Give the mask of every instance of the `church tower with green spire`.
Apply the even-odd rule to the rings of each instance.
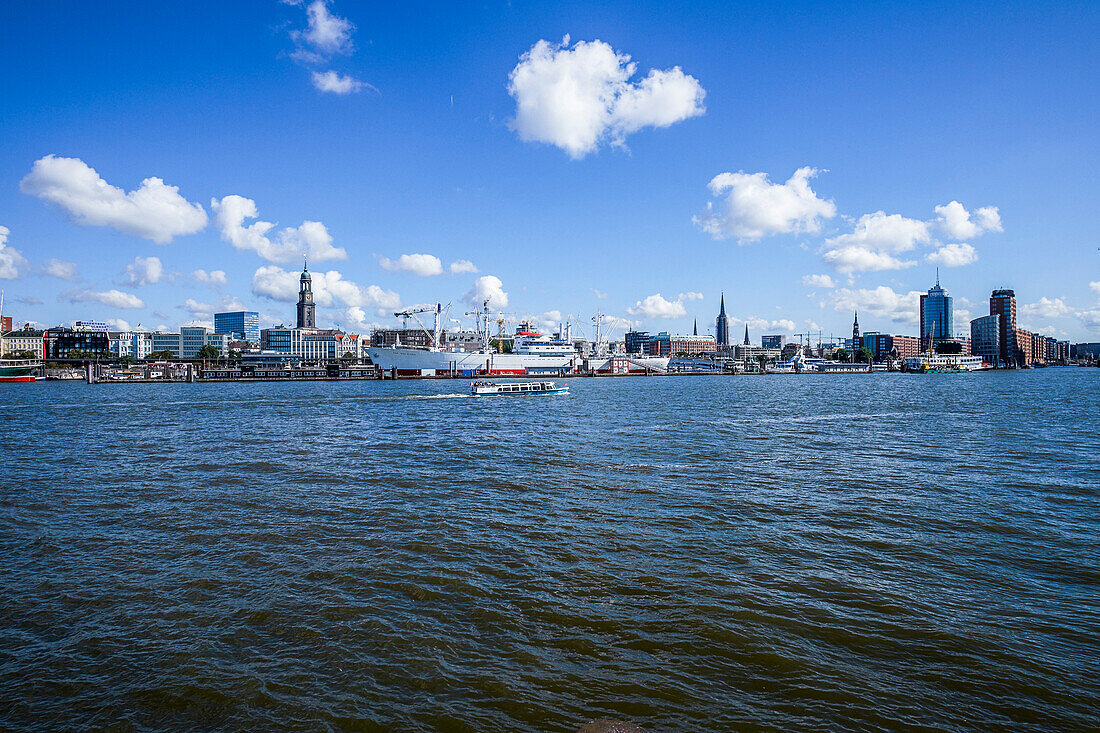
[[[315,305],[312,290],[312,279],[305,261],[300,279],[300,291],[297,306],[297,328],[316,329]]]

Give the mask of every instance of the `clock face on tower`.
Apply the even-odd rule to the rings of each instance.
[[[308,302],[312,301],[312,294],[308,293],[304,294],[304,299],[307,303]]]

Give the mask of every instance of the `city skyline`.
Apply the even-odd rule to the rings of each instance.
[[[939,278],[954,298],[954,330],[963,333],[997,287],[1016,290],[1021,327],[1074,341],[1094,341],[1100,333],[1100,227],[1085,202],[1095,195],[1097,84],[1094,37],[1100,15],[1092,6],[971,6],[955,15],[911,10],[844,11],[808,5],[678,10],[499,5],[420,18],[408,10],[365,8],[338,1],[217,6],[218,25],[204,9],[118,6],[113,14],[65,4],[0,10],[10,29],[56,24],[56,34],[14,33],[3,62],[24,72],[6,81],[6,145],[0,155],[0,285],[7,293],[3,315],[42,326],[85,319],[152,330],[212,321],[214,311],[259,310],[262,326],[293,322],[301,255],[310,259],[319,325],[362,331],[398,323],[391,311],[421,302],[452,302],[452,316],[487,298],[496,309],[548,325],[604,311],[617,327],[690,334],[695,319],[712,335],[722,295],[732,332],[845,334],[857,309],[867,330],[918,335],[919,297]],[[714,59],[719,47],[751,50],[746,59]]]

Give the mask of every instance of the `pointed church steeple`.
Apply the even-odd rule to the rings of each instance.
[[[697,317],[695,320],[694,318],[693,335],[698,337]]]
[[[745,328],[744,345],[750,345],[749,332],[749,328],[747,323],[746,322]]]
[[[729,345],[729,337],[728,320],[724,305],[724,290],[721,296],[720,311],[716,319],[715,328],[716,345],[722,349],[728,349]]]

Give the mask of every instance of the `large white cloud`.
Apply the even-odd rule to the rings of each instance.
[[[398,294],[375,285],[361,286],[344,278],[338,271],[311,272],[314,301],[326,308],[338,303],[348,307],[386,309],[390,310],[400,307],[401,300]],[[297,302],[300,273],[284,270],[274,264],[258,268],[253,276],[252,293],[283,302]]]
[[[832,201],[820,198],[810,187],[809,181],[819,173],[815,168],[804,167],[797,170],[785,183],[777,184],[770,181],[766,173],[720,173],[707,184],[713,196],[720,197],[728,191],[728,195],[716,203],[708,202],[706,210],[692,219],[696,225],[716,239],[736,238],[743,242],[751,242],[773,234],[820,231],[822,220],[836,216],[836,206]]]
[[[103,291],[94,291],[83,289],[72,289],[59,294],[59,300],[64,300],[73,303],[97,303],[120,309],[139,309],[145,307],[145,303],[135,295],[114,289]]]
[[[810,274],[802,277],[802,283],[807,286],[811,287],[830,288],[835,288],[836,284],[832,277],[826,274]]]
[[[461,259],[450,263],[449,268],[451,274],[456,274],[477,273],[479,270],[472,262],[468,260]]]
[[[158,257],[143,257],[137,256],[133,262],[125,267],[125,276],[129,284],[138,286],[158,283],[163,275],[163,266]]]
[[[19,277],[19,267],[27,267],[27,262],[20,252],[6,243],[11,230],[4,226],[0,226],[0,279],[15,279]]]
[[[498,277],[491,275],[485,275],[476,279],[471,289],[463,296],[463,300],[469,304],[479,306],[487,301],[489,309],[501,309],[508,306],[508,293],[503,290],[503,283]]]
[[[192,272],[192,278],[197,282],[203,283],[215,287],[224,286],[228,284],[227,276],[224,270],[216,270],[208,271],[201,269],[197,269]]]
[[[64,280],[73,281],[78,280],[78,268],[76,263],[72,262],[64,261],[54,258],[50,258],[45,261],[42,266],[42,272],[46,275]]]
[[[696,79],[676,67],[669,70],[652,70],[639,82],[631,82],[637,68],[626,53],[618,53],[608,44],[599,40],[578,42],[571,47],[566,35],[559,45],[541,39],[525,53],[510,74],[508,90],[516,102],[516,114],[510,124],[522,140],[546,143],[557,146],[577,160],[593,152],[605,141],[622,146],[627,135],[645,127],[664,127],[704,113],[705,91]]]
[[[942,246],[934,252],[926,256],[926,261],[930,263],[950,267],[964,266],[977,261],[978,257],[974,247],[966,243],[955,243]]]
[[[627,309],[628,314],[655,319],[672,319],[686,316],[685,301],[702,300],[703,294],[695,292],[679,293],[675,299],[671,300],[666,298],[659,293],[652,294],[636,302],[634,306]]]
[[[1063,316],[1071,312],[1071,308],[1066,304],[1062,298],[1048,298],[1044,296],[1037,302],[1020,306],[1019,310],[1020,316],[1038,316],[1044,318],[1054,318]]]
[[[254,251],[264,259],[276,263],[287,263],[306,256],[312,261],[337,260],[347,259],[347,253],[345,249],[332,246],[333,239],[323,223],[315,221],[305,221],[298,228],[288,227],[279,232],[274,240],[267,236],[276,224],[259,220],[245,227],[244,220],[258,217],[258,210],[253,200],[237,195],[228,195],[219,200],[212,199],[211,204],[222,238],[237,249]]]
[[[855,225],[852,232],[826,239],[824,245],[823,259],[841,273],[849,273],[907,268],[916,264],[915,260],[904,260],[895,255],[913,250],[917,245],[931,242],[930,224],[926,222],[880,211],[861,216]]]
[[[163,244],[170,242],[175,237],[200,231],[207,225],[207,214],[200,204],[189,202],[180,195],[177,187],[166,185],[162,179],[154,177],[144,179],[139,188],[127,193],[123,189],[109,184],[93,169],[79,159],[48,155],[34,162],[31,172],[21,180],[20,190],[53,203],[65,210],[75,223],[82,225],[107,226]]]
[[[311,77],[314,87],[319,91],[343,95],[358,92],[364,87],[364,83],[348,75],[344,75],[332,70],[322,72],[313,71]]]
[[[977,209],[972,216],[960,202],[954,200],[949,203],[935,207],[935,211],[938,217],[937,223],[940,229],[951,239],[971,239],[989,231],[1003,231],[998,208],[990,206]]]
[[[850,289],[844,288],[835,290],[833,304],[835,310],[843,312],[857,311],[911,326],[916,330],[918,326],[919,300],[922,293],[918,291],[910,291],[906,293],[899,293],[887,286],[879,286],[872,289]]]
[[[428,254],[412,253],[414,254],[403,254],[395,260],[384,257],[379,258],[380,266],[384,269],[392,271],[405,271],[421,276],[428,276],[439,275],[443,273],[442,261],[436,256]]]

